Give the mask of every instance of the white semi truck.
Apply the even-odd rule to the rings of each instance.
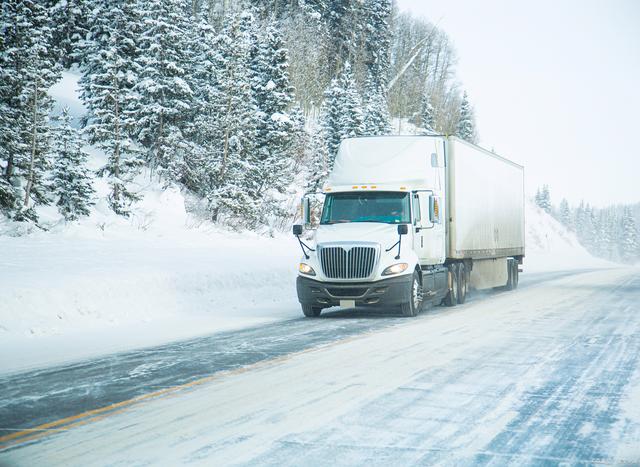
[[[324,204],[311,246],[302,241],[303,225],[294,225],[293,230],[303,250],[297,281],[297,293],[305,317],[317,317],[324,308],[335,306],[351,307],[358,306],[398,307],[404,316],[415,316],[426,303],[453,305],[464,303],[469,288],[482,289],[501,287],[509,289],[517,288],[519,267],[525,254],[524,235],[524,168],[491,152],[452,136],[380,136],[346,139],[341,143],[333,168],[323,189]],[[310,228],[310,194],[302,199],[303,223]]]

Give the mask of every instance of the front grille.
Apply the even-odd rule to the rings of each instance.
[[[360,279],[369,277],[373,270],[375,264],[376,254],[376,249],[373,247],[354,247],[347,249],[340,247],[321,247],[319,250],[321,265],[324,273],[326,277],[334,279]]]
[[[356,288],[350,287],[346,288],[342,287],[340,288],[327,288],[327,290],[332,296],[337,297],[359,297],[363,296],[366,292],[368,288]]]

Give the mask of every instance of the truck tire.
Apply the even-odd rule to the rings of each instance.
[[[319,307],[315,307],[309,304],[301,304],[302,308],[303,314],[307,317],[311,318],[320,316],[322,310],[323,309]]]
[[[444,300],[444,305],[451,307],[455,306],[458,302],[458,268],[456,263],[448,265],[448,278],[449,290]]]
[[[422,291],[422,287],[420,282],[420,278],[416,270],[413,272],[412,280],[409,297],[409,301],[402,304],[401,309],[402,315],[406,317],[413,317],[418,314],[422,307],[423,298]]]
[[[513,262],[513,280],[512,278],[513,286],[513,290],[517,289],[518,288],[519,278],[519,265],[518,263],[515,259]]]
[[[468,290],[468,274],[464,263],[460,263],[458,269],[458,289],[457,300],[458,304],[463,304],[465,303]]]
[[[515,260],[509,259],[507,263],[508,275],[508,280],[505,286],[504,285],[504,290],[510,291],[517,288],[518,280],[518,265]]]

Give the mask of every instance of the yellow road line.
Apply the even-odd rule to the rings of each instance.
[[[344,343],[364,337],[374,332],[374,330],[365,332],[326,344],[251,364],[237,369],[221,371],[215,374],[184,384],[170,387],[96,409],[91,410],[40,425],[36,427],[22,430],[0,437],[0,451],[19,444],[44,437],[55,432],[63,431],[95,421],[102,419],[113,414],[119,413],[131,406],[157,397],[161,397],[185,389],[204,384],[223,377],[236,375],[260,368],[280,363],[302,354],[319,351],[331,346]]]

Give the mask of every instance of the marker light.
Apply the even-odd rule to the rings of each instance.
[[[312,267],[305,263],[300,263],[299,266],[299,272],[306,275],[314,276],[316,275],[314,270]]]
[[[390,266],[385,269],[384,270],[381,275],[384,276],[398,274],[405,271],[408,267],[408,263],[399,263]]]

